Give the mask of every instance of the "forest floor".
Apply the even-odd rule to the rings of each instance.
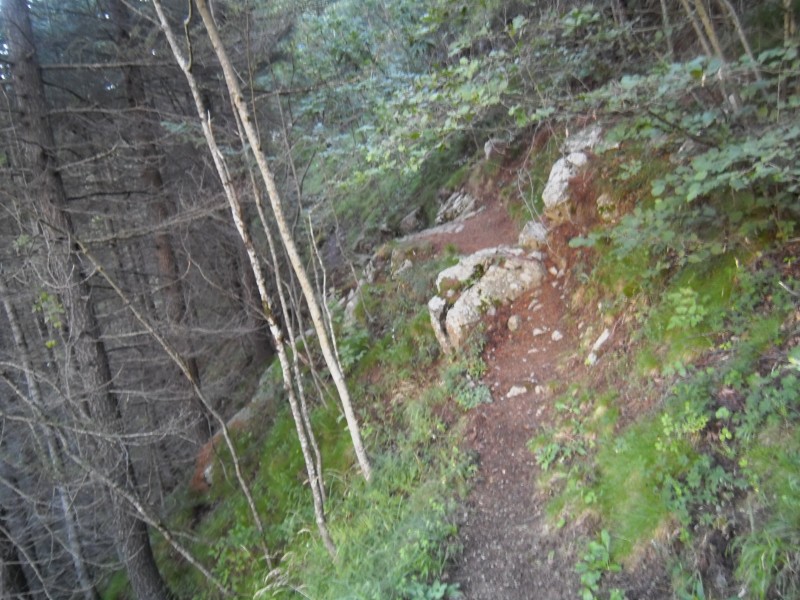
[[[552,232],[543,263],[548,274],[540,287],[498,310],[484,322],[487,335],[483,358],[488,368],[482,382],[492,390],[493,401],[469,412],[464,447],[478,457],[478,467],[473,486],[459,515],[459,534],[463,552],[446,576],[459,587],[466,600],[498,600],[563,599],[580,597],[580,583],[574,567],[585,547],[587,538],[596,535],[597,524],[588,516],[558,528],[553,517],[546,515],[547,492],[537,486],[538,467],[527,442],[555,423],[554,390],[577,374],[585,374],[584,358],[578,351],[583,316],[567,309],[572,292],[569,271],[570,250],[566,244],[575,231],[572,223]],[[482,201],[485,209],[467,221],[459,233],[435,234],[426,239],[439,249],[451,244],[464,254],[503,244],[516,245],[518,230],[502,203],[486,195]],[[625,589],[628,598],[670,598],[669,578],[654,556],[638,565],[635,575],[618,574],[615,584]],[[522,325],[513,333],[507,325],[511,315],[520,317]],[[525,387],[525,393],[508,397],[512,387]]]

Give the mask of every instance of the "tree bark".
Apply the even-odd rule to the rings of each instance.
[[[31,592],[29,585],[22,566],[22,561],[15,543],[10,537],[6,523],[6,512],[4,507],[0,506],[0,598],[6,599],[27,598]]]
[[[27,187],[35,213],[39,215],[41,234],[48,252],[47,258],[51,270],[58,279],[55,283],[65,311],[65,342],[72,346],[77,370],[68,368],[66,377],[71,377],[81,401],[98,424],[110,433],[121,433],[120,408],[112,387],[111,370],[97,319],[92,292],[79,257],[73,246],[74,226],[67,208],[66,195],[55,155],[55,140],[49,119],[44,88],[26,0],[5,0],[5,15],[13,84],[19,117],[17,128],[20,134],[25,169],[28,175]],[[128,573],[136,597],[157,600],[171,598],[156,565],[145,523],[134,516],[115,494],[109,494],[117,549]],[[111,478],[127,489],[135,489],[135,477],[129,453],[123,450]],[[103,459],[112,457],[114,448],[103,442],[98,455]]]
[[[167,39],[176,61],[184,73],[192,94],[205,139],[221,181],[233,220],[247,254],[258,288],[263,315],[267,321],[275,346],[281,368],[285,391],[288,396],[312,490],[317,525],[326,548],[331,555],[335,556],[336,550],[327,528],[319,494],[319,481],[305,432],[305,428],[295,393],[291,366],[286,350],[286,344],[282,330],[276,320],[263,271],[248,228],[245,222],[241,202],[231,179],[226,161],[217,143],[211,124],[211,117],[204,109],[202,97],[196,80],[191,71],[190,62],[185,58],[169,25],[160,0],[153,0],[163,32]],[[256,521],[260,524],[254,505],[250,504]],[[272,568],[269,556],[265,554],[268,564]]]
[[[261,143],[232,64],[228,56],[208,7],[206,0],[194,0],[222,69],[231,99],[245,133],[262,178],[265,185],[280,236],[305,298],[325,361],[338,393],[360,469],[365,479],[369,481],[371,477],[371,466],[364,447],[357,418],[353,409],[348,388],[329,336],[318,299],[304,267],[282,207],[282,201],[273,176],[261,147]]]
[[[55,492],[60,505],[66,535],[65,546],[70,554],[79,588],[86,600],[97,600],[99,596],[87,570],[84,558],[82,545],[79,536],[77,519],[73,511],[71,499],[66,485],[64,463],[60,444],[48,426],[43,424],[41,427],[50,468],[55,477]],[[31,403],[43,410],[44,404],[39,384],[36,379],[33,363],[25,337],[14,307],[11,302],[9,292],[2,273],[0,271],[0,293],[11,331],[16,353],[21,362],[25,377],[28,397]]]
[[[186,299],[172,240],[168,231],[158,226],[170,219],[170,207],[166,194],[162,172],[160,165],[161,155],[157,147],[158,134],[156,125],[147,117],[141,117],[135,126],[134,137],[137,142],[142,163],[141,178],[151,197],[150,211],[156,227],[154,238],[155,258],[161,280],[162,278],[166,320],[177,329],[184,324],[188,315]],[[122,69],[128,105],[133,109],[140,109],[149,107],[142,69],[137,63],[123,63]],[[131,44],[130,25],[130,11],[118,0],[109,0],[110,13],[116,27],[116,42],[119,49],[124,52]],[[195,433],[199,447],[207,442],[212,434],[210,418],[200,406],[195,406]],[[199,385],[201,381],[198,362],[190,355],[185,359],[194,379]]]

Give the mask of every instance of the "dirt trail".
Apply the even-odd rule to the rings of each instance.
[[[459,520],[463,553],[448,575],[450,580],[457,583],[467,600],[514,600],[575,598],[578,594],[578,581],[574,571],[575,533],[552,531],[543,512],[546,501],[536,489],[534,457],[526,444],[551,416],[552,399],[546,384],[554,380],[566,349],[574,347],[573,336],[563,322],[564,278],[549,271],[543,285],[510,305],[499,308],[494,316],[486,319],[488,338],[484,355],[488,368],[483,383],[492,389],[493,402],[474,409],[470,415],[465,445],[478,456],[478,470],[473,488]],[[518,231],[501,203],[488,201],[481,212],[464,223],[463,229],[456,233],[440,233],[424,237],[438,249],[452,243],[464,254],[503,244],[516,245]],[[511,315],[520,316],[522,325],[512,333],[507,324]],[[509,398],[508,393],[513,386],[525,387],[525,393]],[[554,262],[545,256],[545,269],[556,270]]]
[[[572,343],[572,336],[563,322],[562,279],[549,275],[542,288],[499,310],[488,323],[488,341],[485,352],[488,370],[483,382],[492,389],[494,401],[475,410],[468,429],[467,443],[479,455],[479,467],[475,485],[469,497],[460,530],[464,551],[451,575],[468,600],[506,599],[510,600],[574,598],[578,596],[578,581],[574,572],[575,532],[553,530],[542,511],[547,501],[535,487],[536,464],[526,444],[552,416],[552,398],[547,385],[558,377],[557,366]],[[507,323],[511,315],[520,316],[522,324],[516,332],[509,331]],[[507,397],[514,386],[526,388],[525,394]]]
[[[549,498],[536,486],[537,465],[527,443],[539,433],[552,430],[555,422],[553,388],[584,375],[583,356],[578,355],[580,326],[574,323],[574,313],[568,319],[566,308],[572,289],[569,279],[570,259],[578,259],[567,243],[579,230],[574,222],[549,232],[550,247],[544,254],[545,280],[541,286],[485,318],[488,336],[483,356],[488,368],[482,382],[492,390],[493,402],[471,410],[464,445],[478,457],[478,469],[473,487],[459,517],[459,533],[464,551],[446,575],[448,581],[457,583],[465,600],[556,600],[580,598],[580,583],[574,567],[585,551],[587,539],[597,535],[598,524],[589,513],[558,528],[544,510]],[[451,243],[465,254],[502,244],[515,245],[518,232],[501,203],[487,200],[484,209],[466,223],[459,233],[436,234],[425,238],[438,250]],[[628,600],[659,600],[671,597],[668,574],[662,561],[650,552],[632,571],[607,576],[607,583],[625,590]],[[512,332],[508,325],[510,316],[520,317],[520,326]],[[508,395],[513,387],[525,387],[525,393]],[[591,318],[591,310],[585,311],[585,317]]]

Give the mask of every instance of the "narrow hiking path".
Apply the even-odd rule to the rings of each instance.
[[[464,444],[478,459],[478,468],[472,489],[458,519],[463,553],[449,573],[450,579],[458,584],[465,598],[471,600],[492,599],[573,598],[577,595],[578,583],[573,571],[574,549],[558,532],[550,539],[543,509],[547,499],[540,497],[535,484],[536,464],[527,444],[543,422],[550,419],[552,395],[548,385],[557,375],[564,350],[573,346],[571,333],[564,323],[564,273],[545,252],[544,265],[548,272],[543,284],[509,305],[500,307],[484,321],[487,335],[484,358],[488,368],[482,382],[492,390],[493,402],[471,410]],[[417,234],[439,250],[453,244],[463,255],[500,245],[516,245],[518,230],[501,202],[484,197],[481,212],[464,222],[460,232]],[[508,320],[513,314],[520,318],[520,327],[515,331],[509,331]],[[513,387],[520,394],[508,396]]]
[[[541,287],[499,310],[487,323],[487,344],[483,353],[488,369],[483,381],[492,391],[493,402],[474,409],[467,431],[466,444],[478,456],[478,470],[474,486],[467,500],[460,529],[464,551],[452,574],[467,599],[473,600],[490,599],[577,598],[578,582],[574,574],[575,540],[566,531],[552,531],[544,513],[546,500],[535,486],[536,464],[527,444],[552,417],[552,395],[549,384],[559,376],[559,363],[569,359],[567,351],[574,346],[571,332],[564,322],[563,278],[549,272]],[[508,321],[511,316],[519,317],[521,324],[516,331],[509,330]],[[545,258],[545,267],[557,272],[554,264]]]
[[[574,566],[585,550],[586,538],[595,535],[598,525],[591,516],[580,517],[560,528],[554,524],[558,519],[544,514],[549,497],[535,485],[539,469],[527,444],[536,434],[552,430],[556,421],[555,398],[584,366],[579,350],[582,327],[566,310],[571,292],[568,240],[576,230],[569,224],[551,235],[551,247],[543,252],[543,263],[547,273],[542,285],[484,318],[487,339],[483,355],[487,368],[482,383],[492,390],[493,403],[478,406],[469,413],[463,448],[478,457],[474,484],[458,517],[462,553],[447,574],[448,580],[458,584],[465,600],[554,600],[580,598],[580,582]],[[451,244],[465,255],[484,248],[516,244],[518,231],[502,203],[486,195],[482,200],[483,210],[465,222],[459,232],[419,235],[439,250]],[[669,598],[669,587],[662,568],[646,567],[634,579],[622,574],[615,578],[627,591],[627,598]],[[518,318],[519,326],[512,331],[508,324],[511,317]]]

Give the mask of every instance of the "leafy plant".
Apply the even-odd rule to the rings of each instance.
[[[599,534],[599,539],[590,541],[581,561],[577,563],[575,570],[580,575],[581,595],[582,600],[593,600],[599,590],[599,584],[604,574],[608,572],[617,572],[621,570],[621,566],[611,561],[611,538],[609,532],[605,529]]]
[[[492,402],[492,397],[489,388],[481,384],[467,384],[460,387],[455,396],[456,402],[465,410],[470,410],[482,404],[487,404]]]
[[[404,597],[410,600],[456,600],[463,597],[459,590],[458,584],[450,584],[439,581],[435,581],[429,584],[426,584],[414,581],[407,584],[403,592]]]
[[[349,373],[367,353],[371,339],[368,329],[356,328],[350,331],[346,331],[339,341],[339,355],[344,373]]]
[[[688,287],[683,287],[675,291],[667,294],[667,301],[671,304],[673,313],[667,325],[667,330],[677,329],[690,329],[695,327],[701,323],[706,316],[708,311],[703,304],[696,291]]]

